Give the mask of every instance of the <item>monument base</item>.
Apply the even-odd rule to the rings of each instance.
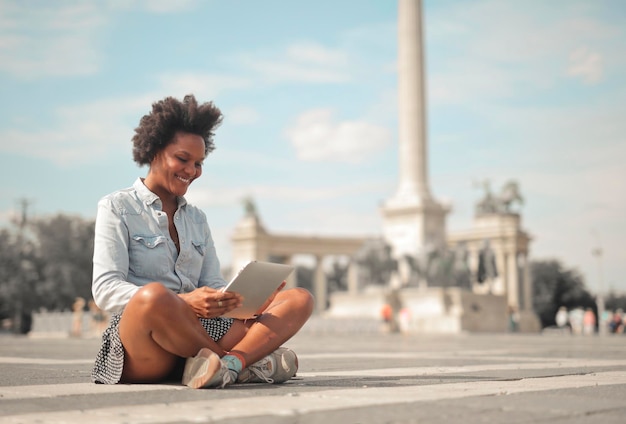
[[[506,332],[510,329],[505,296],[485,294],[476,294],[460,288],[427,287],[429,288],[404,288],[399,291],[402,307],[396,316],[400,331],[408,333],[427,333],[450,334],[465,332]],[[385,302],[386,289],[380,287],[369,289],[356,295],[345,292],[337,292],[332,295],[330,309],[326,312],[329,317],[344,318],[352,318],[383,319],[382,313]]]
[[[526,333],[532,333],[534,332],[538,333],[542,330],[542,326],[539,318],[535,312],[531,311],[521,311],[519,315],[519,332]]]

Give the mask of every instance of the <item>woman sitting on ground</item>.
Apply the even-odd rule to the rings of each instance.
[[[222,121],[222,113],[211,102],[198,104],[194,96],[188,95],[182,101],[169,97],[152,104],[152,112],[142,117],[133,137],[133,156],[136,164],[149,166],[146,177],[137,179],[131,187],[110,194],[99,200],[95,230],[92,292],[98,307],[112,314],[111,324],[103,333],[103,342],[92,373],[94,382],[107,384],[160,382],[176,377],[191,388],[222,387],[237,382],[284,382],[295,375],[298,365],[296,353],[281,346],[301,328],[313,312],[313,300],[309,292],[300,288],[284,290],[284,282],[268,301],[268,307],[255,319],[245,321],[221,317],[241,304],[241,297],[236,293],[219,291],[225,284],[205,214],[199,209],[187,203],[184,197],[190,184],[201,176],[205,157],[214,149],[213,131]]]

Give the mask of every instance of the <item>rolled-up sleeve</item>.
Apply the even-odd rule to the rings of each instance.
[[[119,212],[115,210],[112,200],[104,197],[98,204],[95,228],[92,289],[92,294],[95,302],[103,310],[114,313],[121,312],[130,299],[140,287],[127,281],[129,265],[129,255],[128,251],[129,237],[128,229]]]

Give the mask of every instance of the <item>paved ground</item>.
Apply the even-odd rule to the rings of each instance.
[[[89,383],[91,364],[100,342],[96,339],[44,338],[0,336],[0,423],[192,423],[209,422],[232,423],[508,423],[623,423],[626,419],[626,336],[578,337],[556,333],[537,335],[511,334],[440,336],[381,334],[372,327],[342,327],[341,323],[319,321],[310,325],[287,345],[299,352],[300,368],[297,378],[283,385],[240,385],[221,390],[192,390],[178,384],[102,386]]]

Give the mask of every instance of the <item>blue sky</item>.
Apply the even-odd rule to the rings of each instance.
[[[132,161],[130,138],[140,118],[156,99],[193,93],[201,101],[214,101],[226,116],[215,137],[217,149],[206,159],[203,177],[192,185],[188,198],[206,211],[223,265],[230,263],[230,234],[243,213],[241,198],[252,195],[268,231],[323,235],[381,235],[380,203],[391,197],[397,186],[397,113],[396,40],[397,2],[390,0],[318,0],[314,2],[267,0],[197,1],[139,0],[0,1],[0,173],[0,223],[7,223],[23,197],[31,201],[31,213],[42,216],[61,212],[94,218],[98,198],[147,174]],[[475,183],[488,179],[496,192],[508,179],[518,180],[524,197],[523,226],[532,236],[531,255],[534,259],[556,258],[583,273],[591,290],[597,290],[600,269],[590,250],[601,245],[604,286],[626,291],[626,30],[626,3],[621,0],[493,0],[424,1],[428,101],[429,179],[434,196],[453,205],[447,223],[449,231],[471,228],[475,203],[484,195]]]

